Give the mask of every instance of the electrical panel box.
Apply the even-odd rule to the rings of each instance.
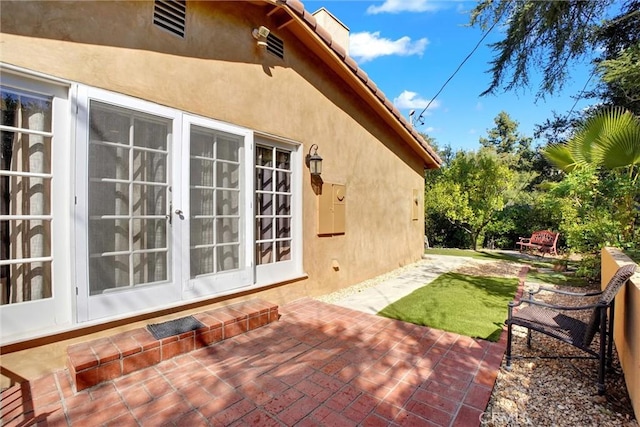
[[[318,235],[325,235],[344,234],[346,231],[346,186],[341,184],[337,184],[323,183],[323,190],[319,196],[318,209]]]

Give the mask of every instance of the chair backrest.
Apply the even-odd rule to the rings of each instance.
[[[636,269],[636,264],[629,264],[619,268],[610,280],[599,298],[598,303],[600,306],[595,309],[592,313],[583,341],[585,347],[590,345],[600,325],[600,310],[606,309],[611,303],[620,289],[634,273]]]

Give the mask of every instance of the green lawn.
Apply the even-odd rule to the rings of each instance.
[[[517,262],[531,265],[535,267],[552,267],[552,260],[540,258],[540,260],[532,260],[496,251],[472,250],[464,249],[442,248],[430,248],[425,250],[425,255],[440,255],[466,257],[489,260]]]
[[[447,273],[438,277],[434,281],[386,307],[377,314],[379,315],[416,324],[423,325],[472,337],[495,341],[499,339],[507,314],[508,303],[514,298],[519,281],[514,278],[504,278],[473,276],[454,273]]]

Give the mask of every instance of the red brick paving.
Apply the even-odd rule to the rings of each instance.
[[[8,426],[31,425],[80,425],[157,426],[161,425],[288,426],[341,426],[360,425],[477,426],[488,401],[504,351],[504,340],[493,343],[358,312],[305,298],[280,308],[281,320],[263,327],[79,392],[72,390],[69,371],[63,370],[2,392],[2,424]]]

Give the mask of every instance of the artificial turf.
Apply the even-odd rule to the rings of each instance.
[[[507,315],[507,304],[514,298],[518,285],[518,278],[508,278],[476,276],[453,273],[447,273],[440,276],[430,283],[382,309],[378,315],[482,339],[496,342],[499,338]]]

